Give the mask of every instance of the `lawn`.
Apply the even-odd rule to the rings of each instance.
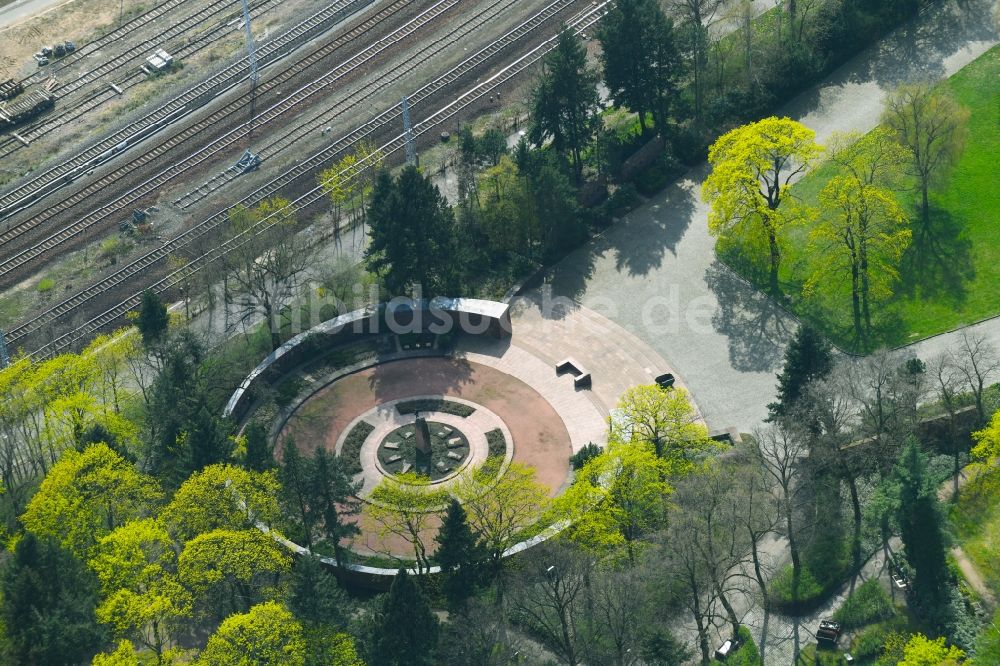
[[[875,333],[872,339],[856,340],[851,326],[849,278],[846,273],[840,277],[843,287],[836,295],[805,300],[801,295],[801,286],[812,271],[807,229],[798,226],[788,233],[780,279],[790,307],[799,315],[820,327],[838,346],[865,351],[884,345],[899,346],[1000,313],[1000,178],[997,158],[1000,154],[1000,71],[1000,47],[995,47],[943,83],[971,113],[965,151],[943,184],[931,193],[931,223],[924,233],[914,227],[914,240],[903,259],[895,295],[876,309]],[[719,245],[721,258],[762,287],[767,282],[764,267],[752,263],[735,248]],[[832,171],[822,166],[793,186],[792,194],[812,204]],[[919,192],[909,189],[898,196],[913,219],[918,219]]]
[[[961,489],[958,503],[950,509],[950,518],[957,538],[966,553],[994,592],[1000,595],[1000,468],[995,467],[980,474],[978,469],[969,471],[976,476]]]

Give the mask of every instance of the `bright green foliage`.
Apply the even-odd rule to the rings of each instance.
[[[125,524],[104,537],[98,545],[90,566],[100,580],[103,600],[96,610],[97,618],[120,634],[133,634],[157,655],[162,655],[171,625],[191,614],[192,600],[189,593],[179,583],[176,576],[176,554],[171,538],[163,527],[152,518]]]
[[[25,527],[37,535],[55,538],[68,550],[83,560],[90,555],[99,539],[121,524],[142,517],[150,512],[161,493],[153,479],[137,471],[133,465],[104,444],[93,444],[81,452],[67,451],[59,462],[52,467],[21,518]]]
[[[554,502],[554,513],[557,518],[570,521],[569,536],[586,549],[605,554],[613,552],[624,544],[630,562],[634,560],[640,537],[664,525],[667,499],[672,490],[667,481],[670,467],[666,460],[656,455],[651,444],[638,439],[622,441],[612,438],[606,450],[586,463],[577,473],[573,484]]]
[[[272,537],[254,529],[238,531],[221,529],[198,535],[186,543],[178,561],[179,581],[193,593],[201,605],[216,612],[226,603],[234,610],[246,610],[260,599],[273,596],[278,592],[273,586],[277,575],[290,570],[291,558]]]
[[[645,130],[645,116],[648,111],[652,113],[657,131],[662,135],[667,131],[667,118],[684,66],[675,42],[673,23],[654,0],[623,0],[614,4],[602,21],[598,34],[602,48],[601,56],[605,82],[616,105],[625,107],[637,113],[641,128]]]
[[[253,607],[246,613],[229,616],[211,637],[196,663],[200,666],[305,666],[307,649],[302,626],[284,606],[275,602],[264,602]]]
[[[140,666],[140,662],[133,644],[127,640],[121,640],[113,652],[109,653],[104,653],[95,655],[92,662],[92,666]]]
[[[987,462],[1000,455],[1000,411],[996,411],[986,427],[973,433],[973,437],[975,444],[971,452],[971,456],[978,461]]]
[[[274,524],[280,513],[277,498],[279,486],[274,472],[254,472],[230,465],[211,465],[191,475],[181,486],[161,514],[163,522],[177,539],[184,542],[199,534],[217,529],[241,530],[253,527],[258,521],[266,525]]]
[[[6,648],[1,661],[10,664],[74,664],[88,659],[108,638],[95,621],[93,612],[97,602],[97,583],[93,575],[80,561],[64,550],[53,540],[39,539],[29,532],[21,537],[4,565],[2,579],[2,611]]]
[[[452,268],[455,250],[455,240],[453,236],[454,220],[450,207],[435,185],[415,167],[409,165],[395,180],[386,170],[380,173],[375,184],[368,213],[370,245],[365,252],[365,260],[369,271],[382,277],[390,295],[409,295],[409,289],[420,285],[424,297],[450,294],[456,284]]]
[[[372,666],[429,666],[434,664],[434,653],[437,643],[439,628],[438,620],[431,611],[426,598],[415,581],[401,568],[397,573],[385,602],[380,630],[377,635]]]
[[[556,47],[544,59],[542,72],[533,91],[530,138],[538,146],[551,137],[554,149],[560,153],[570,152],[575,174],[578,181],[582,178],[582,162],[581,153],[590,142],[597,127],[597,113],[600,107],[600,102],[596,87],[598,75],[587,67],[587,54],[583,44],[571,29],[564,29],[559,35]]]
[[[389,534],[393,534],[404,539],[413,546],[418,569],[425,570],[430,566],[426,547],[422,534],[429,525],[434,511],[439,510],[447,501],[447,494],[444,490],[432,487],[428,478],[411,472],[393,477],[385,477],[373,490],[370,497],[372,501],[368,508],[369,515],[380,525],[379,534],[383,537]]]
[[[964,651],[954,646],[946,646],[944,637],[931,640],[922,634],[918,633],[913,635],[905,645],[903,658],[897,666],[951,666],[961,663],[964,659]]]
[[[787,118],[770,117],[729,131],[714,142],[709,151],[709,160],[712,170],[702,187],[702,197],[711,207],[708,221],[710,233],[729,243],[738,243],[748,247],[766,247],[770,271],[770,285],[774,293],[779,292],[778,273],[782,251],[781,247],[782,231],[787,225],[809,218],[810,212],[794,206],[794,201],[787,201],[790,180],[807,169],[823,150],[814,140],[815,133],[804,125]]]
[[[863,137],[853,134],[838,138],[829,150],[831,163],[839,168],[818,196],[824,213],[810,233],[811,247],[816,257],[814,272],[804,286],[806,296],[818,290],[825,291],[838,288],[842,281],[830,279],[831,275],[845,273],[850,276],[850,292],[855,333],[859,339],[872,332],[871,302],[888,299],[899,276],[899,264],[912,236],[906,215],[891,188],[899,183],[898,166],[905,158],[905,153],[886,130],[879,128]]]
[[[535,525],[549,505],[549,489],[536,480],[534,468],[513,461],[501,476],[497,478],[501,460],[494,458],[489,460],[472,474],[466,475],[462,482],[453,488],[453,493],[462,503],[472,528],[480,537],[482,545],[492,559],[495,568],[502,566],[502,555],[506,550],[520,541],[525,531]]]
[[[716,446],[691,403],[687,391],[681,388],[664,389],[654,384],[638,386],[629,389],[622,395],[612,415],[611,428],[614,437],[622,441],[629,439],[649,443],[657,455],[667,462],[670,474],[679,475],[689,472],[698,458]]]

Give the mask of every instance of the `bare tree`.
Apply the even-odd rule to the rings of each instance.
[[[701,558],[715,597],[723,607],[735,638],[739,632],[740,621],[731,598],[735,594],[746,593],[741,585],[745,579],[743,566],[750,561],[752,547],[741,522],[746,510],[743,497],[736,489],[733,468],[719,465],[711,465],[699,474],[689,477],[678,485],[674,499],[678,510],[686,515],[687,530]]]
[[[716,15],[722,4],[722,0],[673,0],[673,11],[680,16],[682,24],[690,33],[690,51],[688,56],[692,63],[693,82],[695,101],[694,109],[696,120],[701,120],[704,92],[705,69],[710,39],[709,29],[716,19]]]
[[[786,423],[773,424],[756,430],[753,435],[753,446],[752,451],[761,467],[769,478],[776,493],[780,515],[784,523],[784,535],[788,541],[792,565],[792,599],[797,600],[802,571],[802,561],[798,537],[798,527],[795,523],[795,513],[800,502],[803,485],[800,478],[801,463],[808,454],[807,438],[800,432],[794,431],[792,424]]]
[[[918,182],[921,193],[921,210],[924,227],[929,221],[929,191],[935,179],[939,179],[947,168],[955,163],[962,151],[967,131],[966,127],[970,114],[969,110],[961,106],[944,90],[928,82],[900,86],[887,97],[882,119],[895,133],[900,144],[909,150],[912,156],[911,169]]]
[[[667,574],[679,592],[676,601],[692,616],[697,632],[697,641],[704,664],[710,661],[709,631],[713,624],[716,589],[697,543],[699,536],[697,530],[702,526],[684,511],[677,511],[667,531],[660,539],[661,552],[647,551],[662,563],[663,573]]]
[[[985,424],[989,415],[986,414],[983,400],[985,391],[1000,369],[1000,357],[995,346],[980,333],[963,330],[956,348],[952,353],[957,369],[964,381],[965,387],[973,393],[979,424]]]
[[[780,517],[769,479],[764,470],[757,464],[755,456],[748,456],[746,450],[737,450],[737,457],[726,461],[731,468],[732,491],[737,498],[742,510],[735,518],[735,522],[745,533],[749,548],[753,575],[757,583],[765,608],[770,604],[764,575],[766,565],[761,558],[761,545],[766,537],[776,532]]]
[[[579,665],[582,652],[581,637],[577,624],[583,614],[585,590],[592,565],[588,557],[565,540],[553,539],[533,548],[529,559],[513,595],[512,607],[515,612],[526,618],[533,628],[543,635],[547,643],[559,657],[571,666]]]
[[[245,326],[259,318],[263,319],[270,333],[272,351],[281,345],[281,313],[296,295],[298,280],[311,263],[311,252],[307,241],[295,233],[294,212],[286,201],[272,199],[254,210],[236,209],[231,216],[234,235],[240,236],[243,242],[226,256],[227,272],[226,304],[235,306],[239,322]]]
[[[592,618],[593,635],[588,636],[588,663],[600,663],[628,666],[639,663],[641,632],[648,623],[645,599],[647,582],[640,571],[630,568],[597,569],[592,575],[588,593],[588,605]]]
[[[946,411],[948,418],[948,437],[953,455],[953,501],[957,501],[959,489],[960,459],[961,448],[958,439],[956,417],[959,406],[958,396],[963,384],[964,378],[956,366],[954,357],[946,352],[935,356],[928,363],[928,372],[931,386],[939,402]]]

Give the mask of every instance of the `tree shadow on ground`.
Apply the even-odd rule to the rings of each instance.
[[[946,298],[950,303],[961,304],[967,296],[967,284],[976,277],[971,255],[972,242],[962,233],[965,225],[948,210],[932,205],[927,224],[917,219],[913,225],[913,239],[902,260],[900,270],[901,285],[900,293],[910,297],[931,298]]]
[[[473,367],[468,361],[458,358],[427,357],[429,358],[405,358],[384,362],[374,367],[368,379],[369,387],[376,397],[378,403],[415,395],[446,395],[458,392],[460,388],[473,382]]]
[[[989,18],[993,0],[948,0],[930,5],[922,14],[911,19],[877,43],[862,50],[822,80],[818,86],[813,86],[782,107],[781,115],[800,118],[819,109],[824,102],[820,91],[873,81],[884,89],[891,89],[903,83],[941,78],[947,73],[943,61],[970,42],[995,40],[998,32]]]
[[[672,183],[662,192],[654,196],[639,209],[632,212],[600,238],[597,246],[598,252],[613,251],[615,255],[615,266],[617,271],[624,272],[633,277],[642,277],[661,266],[664,253],[676,254],[677,246],[692,222],[696,204],[697,186],[708,172],[702,167],[697,172],[689,173]]]
[[[735,369],[745,372],[773,372],[781,366],[784,346],[794,333],[796,322],[780,305],[748,283],[741,277],[716,259],[706,270],[705,281],[718,299],[719,309],[713,314],[712,325],[716,331],[728,337],[730,362]]]

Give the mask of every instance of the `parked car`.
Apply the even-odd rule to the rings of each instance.
[[[738,640],[730,639],[732,640],[727,640],[715,651],[715,658],[721,661],[724,661],[738,649],[741,643]]]

